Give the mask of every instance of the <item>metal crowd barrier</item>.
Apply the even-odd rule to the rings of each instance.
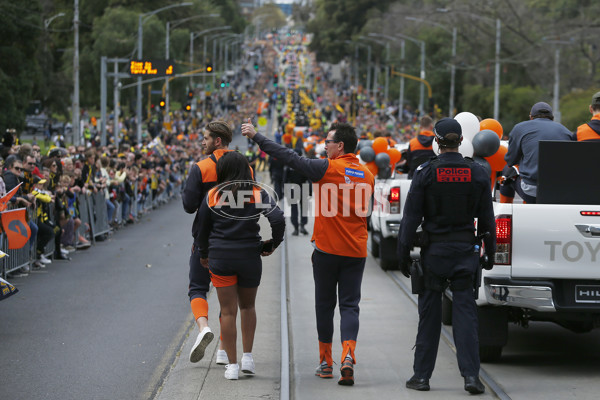
[[[3,257],[0,262],[2,263],[2,269],[5,271],[1,274],[4,278],[6,274],[19,269],[23,267],[30,266],[32,260],[30,248],[30,242],[26,243],[21,249],[11,250],[8,249],[8,241],[6,235],[2,234],[0,236],[0,242],[3,250],[8,256]],[[35,250],[35,246],[33,249]]]
[[[106,200],[104,192],[100,191],[91,195],[93,206],[93,218],[91,213],[89,218],[94,220],[92,231],[94,238],[107,233],[110,232],[110,227],[107,215],[107,211]]]
[[[107,211],[106,200],[103,192],[85,195],[81,193],[77,195],[77,204],[81,225],[75,233],[76,245],[80,234],[93,244],[98,236],[110,232],[110,226],[107,217]],[[0,276],[5,277],[9,273],[32,264],[36,259],[36,247],[37,237],[32,244],[28,243],[20,249],[8,250],[8,241],[5,234],[0,234],[0,249],[9,255],[0,259]],[[151,210],[154,205],[161,204],[177,196],[182,190],[182,185],[174,185],[170,197],[165,190],[153,200],[151,189],[141,205],[145,212]],[[134,196],[131,200],[130,213],[138,218],[138,203],[137,198],[138,190],[137,183],[134,189]],[[49,241],[44,250],[44,255],[51,258],[55,250],[55,239]],[[118,202],[115,208],[115,218],[122,223],[122,204]],[[49,219],[54,222],[54,203],[49,203]],[[28,210],[29,218],[37,223],[37,215],[35,210]],[[90,230],[86,229],[89,224]]]
[[[79,238],[80,236],[84,238],[92,243],[94,242],[94,236],[90,233],[93,232],[92,226],[93,224],[93,218],[90,218],[90,206],[91,200],[89,196],[79,193],[77,196],[77,205],[79,213],[79,217],[81,221],[81,224],[78,229],[75,233],[75,238],[76,248],[79,243]]]

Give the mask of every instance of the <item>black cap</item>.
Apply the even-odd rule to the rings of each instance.
[[[553,119],[553,112],[552,107],[548,104],[544,102],[539,102],[535,104],[534,104],[530,112],[530,116],[535,118],[538,117],[543,117]]]
[[[445,117],[447,118],[443,118],[436,123],[434,127],[434,134],[438,140],[447,142],[446,137],[449,134],[454,133],[460,135],[456,142],[458,146],[462,137],[462,128],[459,122],[452,118]]]
[[[592,107],[600,107],[600,90],[599,92],[595,93],[592,98],[592,102],[591,103]]]

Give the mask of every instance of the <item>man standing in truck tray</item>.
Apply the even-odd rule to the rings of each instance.
[[[474,280],[480,264],[480,246],[476,241],[474,219],[478,217],[477,228],[479,234],[489,232],[484,241],[486,259],[482,257],[482,267],[492,269],[495,251],[495,225],[489,177],[482,167],[469,158],[465,158],[457,151],[462,139],[461,125],[453,118],[443,118],[435,125],[434,134],[440,149],[440,155],[421,165],[415,172],[407,198],[398,236],[398,252],[401,272],[406,276],[410,276],[410,251],[415,242],[417,226],[422,225],[423,233],[420,241],[422,262],[424,273],[424,287],[419,294],[418,301],[419,322],[413,368],[414,374],[406,383],[407,388],[422,391],[430,390],[429,381],[435,366],[441,330],[441,296],[448,285],[453,294],[453,332],[456,345],[459,370],[464,379],[464,389],[473,395],[483,393],[485,388],[478,378],[480,366],[478,336],[478,318],[474,293]]]
[[[433,121],[431,117],[427,115],[420,118],[420,131],[416,137],[410,140],[406,154],[406,158],[409,169],[408,178],[412,179],[414,173],[419,166],[430,159],[431,157],[435,156],[432,145],[434,138],[434,133],[432,132],[433,126]]]
[[[214,335],[208,325],[208,305],[206,296],[209,290],[211,281],[208,268],[202,267],[199,246],[197,242],[200,224],[198,211],[208,192],[217,182],[216,165],[219,158],[229,151],[228,147],[232,140],[233,131],[225,121],[212,121],[205,127],[202,145],[208,157],[192,165],[182,193],[183,209],[188,213],[196,213],[192,228],[192,235],[194,239],[190,258],[189,285],[189,298],[192,311],[200,332],[192,349],[189,358],[192,363],[200,361],[203,357],[206,348],[213,339]],[[226,353],[221,347],[217,353],[217,364],[229,364]]]
[[[359,307],[362,279],[367,253],[367,221],[374,184],[374,176],[359,161],[354,153],[358,140],[354,127],[344,123],[334,123],[329,129],[325,143],[328,159],[308,159],[258,134],[249,120],[247,124],[242,124],[242,134],[255,141],[266,153],[298,171],[316,184],[314,190],[316,215],[312,239],[314,250],[312,255],[313,273],[315,285],[315,305],[320,357],[316,375],[322,378],[333,378],[332,342],[333,338],[333,321],[336,304],[339,296],[340,328],[342,347],[339,385],[354,385],[355,349],[359,326]]]
[[[600,92],[598,92],[593,95],[589,110],[592,114],[591,121],[585,124],[580,125],[577,129],[576,134],[576,141],[600,141]]]
[[[566,127],[554,120],[553,110],[549,104],[542,102],[538,102],[532,106],[528,120],[521,122],[514,126],[509,136],[508,150],[505,156],[508,168],[518,164],[518,176],[515,182],[515,190],[525,203],[536,203],[537,193],[539,142],[543,140],[556,140],[569,141],[573,140],[573,135]]]

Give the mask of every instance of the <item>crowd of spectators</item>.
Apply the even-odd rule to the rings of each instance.
[[[35,270],[43,268],[53,260],[69,260],[68,254],[73,251],[90,246],[90,226],[83,223],[79,211],[79,194],[102,193],[106,204],[106,213],[111,230],[116,229],[126,224],[136,222],[144,211],[143,205],[148,198],[155,199],[165,192],[167,198],[176,194],[183,181],[190,162],[198,160],[202,155],[197,133],[193,135],[172,134],[165,131],[153,140],[145,140],[137,146],[123,141],[118,147],[111,144],[105,146],[95,145],[91,141],[78,146],[59,147],[53,146],[43,153],[38,143],[20,143],[13,132],[7,131],[0,147],[2,175],[0,182],[0,197],[21,183],[17,192],[10,201],[9,208],[27,208],[31,233],[29,244],[31,250],[36,245],[34,260],[30,267]],[[31,269],[26,266],[8,274],[11,278],[27,275]],[[54,239],[54,255],[49,258],[44,255],[45,246]]]

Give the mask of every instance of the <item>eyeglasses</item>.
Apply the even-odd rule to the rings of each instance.
[[[339,141],[336,141],[332,139],[327,139],[326,141],[325,139],[325,144],[334,143],[339,143]]]
[[[30,165],[35,165],[35,162],[28,162],[25,164]]]
[[[14,167],[15,170],[22,172],[24,169],[21,167]]]

